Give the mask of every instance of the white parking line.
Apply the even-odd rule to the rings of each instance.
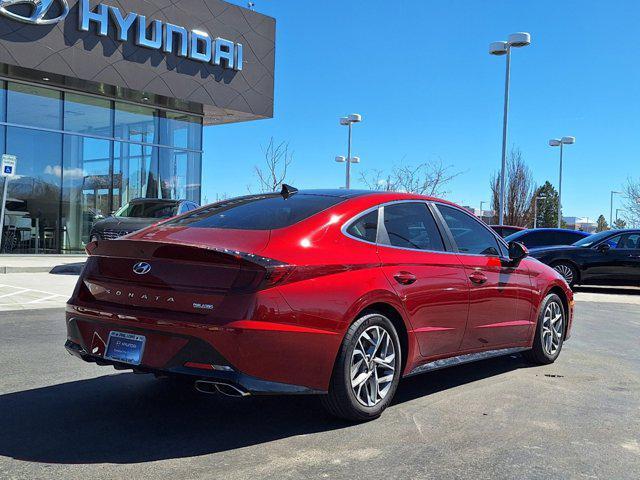
[[[24,293],[29,291],[29,289],[21,289],[17,291],[1,295],[0,294],[0,298],[4,298],[19,294]],[[19,288],[17,287],[11,287],[14,288]]]
[[[29,288],[30,289],[26,289],[29,291],[46,294],[47,295],[57,295],[59,294],[54,294],[51,292],[40,290]],[[10,285],[4,284],[0,284],[0,287],[15,288],[22,288]]]
[[[47,301],[57,297],[66,297],[63,295],[57,294],[54,294],[35,300],[27,302],[27,304],[35,304]]]
[[[0,284],[0,311],[32,309],[62,307],[69,295],[62,294],[36,289],[32,289],[25,286],[17,286],[5,284]]]

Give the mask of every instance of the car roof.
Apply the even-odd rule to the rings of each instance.
[[[363,190],[355,190],[333,189],[307,189],[303,190],[299,190],[296,194],[303,195],[311,195],[326,196],[344,198],[353,198],[369,194],[376,193],[375,191]]]
[[[382,201],[411,200],[433,201],[458,206],[446,200],[431,196],[412,193],[390,191],[372,190],[356,190],[334,189],[306,189],[300,190],[295,194],[300,195],[308,195],[329,196],[349,199],[365,197],[382,197]]]
[[[535,229],[528,229],[518,233],[520,233],[541,232],[564,232],[577,233],[586,235],[590,235],[590,233],[578,230],[567,229],[557,228],[537,228]]]

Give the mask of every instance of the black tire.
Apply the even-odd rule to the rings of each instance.
[[[578,271],[574,265],[568,262],[559,262],[553,265],[554,270],[555,270],[563,276],[571,288],[577,283],[579,279],[579,275]]]
[[[558,295],[554,294],[549,294],[544,299],[541,306],[532,347],[532,349],[523,353],[523,356],[530,362],[535,364],[544,365],[554,363],[558,357],[562,349],[566,328],[567,319],[563,303]],[[545,340],[549,334],[545,334],[545,317],[551,304],[555,304],[562,317],[562,324],[557,338],[558,344],[555,351],[550,354],[549,348],[545,346]],[[553,342],[554,333],[550,332]]]
[[[391,402],[394,396],[401,376],[402,356],[398,334],[393,324],[388,318],[381,314],[373,312],[369,312],[358,318],[349,328],[344,338],[337,357],[329,387],[328,394],[322,398],[323,405],[331,415],[351,421],[360,422],[372,420],[379,417]],[[393,377],[386,395],[375,406],[366,406],[357,399],[351,385],[351,360],[358,341],[363,332],[374,326],[380,327],[386,331],[393,345],[395,352]]]

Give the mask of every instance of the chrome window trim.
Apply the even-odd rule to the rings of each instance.
[[[341,228],[341,233],[347,237],[366,244],[406,251],[410,251],[426,253],[457,254],[457,252],[447,250],[447,243],[443,237],[442,239],[445,250],[434,250],[420,249],[405,247],[399,247],[384,243],[380,243],[380,238],[381,230],[384,230],[386,235],[386,229],[384,229],[384,208],[388,206],[404,203],[420,203],[424,204],[427,211],[432,217],[439,231],[441,227],[438,220],[433,215],[429,208],[430,200],[416,199],[412,200],[399,200],[382,203],[361,212],[345,221]],[[353,222],[357,221],[361,217],[370,213],[378,208],[378,228],[375,243],[367,241],[349,234],[347,230]]]
[[[378,238],[380,231],[381,205],[377,205],[361,212],[356,215],[351,217],[346,221],[343,224],[341,228],[341,233],[345,236],[349,238],[366,244],[373,245],[378,245]],[[367,215],[377,210],[378,210],[378,227],[376,233],[376,242],[371,242],[357,237],[352,235],[347,232],[348,228],[362,217]]]

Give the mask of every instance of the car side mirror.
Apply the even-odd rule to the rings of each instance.
[[[508,246],[509,250],[509,257],[512,263],[517,266],[525,257],[527,257],[529,253],[527,248],[523,244],[519,242],[510,242]]]
[[[611,248],[609,244],[605,242],[606,243],[600,244],[597,248],[597,250],[602,253],[608,252]]]

